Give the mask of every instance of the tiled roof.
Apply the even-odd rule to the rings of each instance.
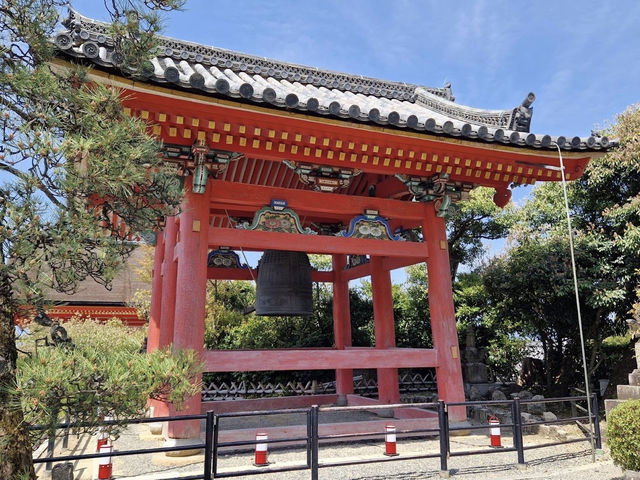
[[[565,150],[600,150],[609,148],[613,143],[605,137],[573,137],[542,135],[529,133],[534,93],[528,93],[521,105],[509,110],[484,110],[456,104],[449,84],[441,89],[317,69],[159,36],[159,48],[156,56],[138,72],[124,72],[142,78],[151,83],[164,83],[217,96],[236,98],[277,108],[339,118],[351,121],[391,126],[396,128],[452,137],[458,137],[531,148],[556,149],[556,144]],[[69,16],[63,23],[68,29],[56,35],[55,42],[58,48],[67,55],[84,59],[106,68],[118,68],[122,61],[109,36],[109,24],[90,19],[70,10]]]

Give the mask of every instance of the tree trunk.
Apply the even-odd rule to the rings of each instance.
[[[28,478],[36,479],[32,459],[32,448],[20,404],[20,398],[15,392],[15,383],[17,352],[15,340],[14,311],[11,299],[11,288],[9,283],[5,278],[0,278],[0,460],[0,479],[12,480],[20,475],[28,474]]]

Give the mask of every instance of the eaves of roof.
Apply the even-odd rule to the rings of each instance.
[[[455,104],[449,84],[444,88],[433,88],[330,71],[263,58],[159,36],[159,46],[156,56],[144,66],[141,72],[122,72],[147,82],[165,84],[212,95],[267,105],[274,108],[298,111],[352,121],[390,126],[411,131],[538,149],[561,149],[571,151],[601,151],[612,147],[614,142],[601,136],[578,137],[553,136],[529,133],[534,95],[529,93],[520,105],[510,110],[486,110]],[[109,25],[83,16],[70,9],[68,18],[63,22],[67,30],[58,33],[54,40],[56,45],[63,54],[87,61],[110,70],[120,70],[122,59],[109,36]]]

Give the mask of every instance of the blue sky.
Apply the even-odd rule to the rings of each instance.
[[[629,105],[640,101],[640,2],[633,0],[609,2],[585,0],[520,2],[501,0],[455,1],[353,1],[347,0],[243,1],[189,0],[184,11],[168,14],[165,24],[165,35],[261,56],[334,70],[437,87],[451,81],[456,102],[482,108],[508,108],[518,105],[530,90],[537,94],[531,131],[565,136],[588,135],[593,127],[612,119]],[[101,0],[75,0],[74,7],[85,15],[106,19]]]
[[[436,87],[450,81],[457,102],[480,108],[499,109],[515,107],[531,91],[536,94],[531,130],[537,133],[570,136],[588,136],[594,127],[605,125],[629,105],[640,102],[640,1],[547,0],[528,2],[501,0],[416,1],[346,0],[248,1],[190,0],[184,10],[166,15],[165,32],[168,36],[265,57],[345,72]],[[107,20],[101,0],[76,0],[73,5],[81,14]],[[521,201],[528,191],[515,191],[514,200]]]

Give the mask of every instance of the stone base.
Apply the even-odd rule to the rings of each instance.
[[[202,443],[201,439],[199,438],[193,438],[179,439],[169,438],[165,440],[164,447],[168,447],[198,445]],[[200,454],[202,450],[199,448],[185,450],[173,451],[164,452],[167,457],[184,457],[196,455]]]
[[[621,403],[623,402],[623,400],[613,399],[605,399],[605,408],[606,416],[608,416],[611,410],[612,410],[616,407]]]
[[[626,480],[640,480],[640,472],[636,471],[626,470],[624,470],[624,474],[623,478]]]
[[[467,436],[471,434],[471,430],[466,428],[466,427],[470,427],[471,425],[469,421],[463,421],[459,422],[450,422],[450,427],[463,428],[460,430],[454,430],[450,431],[450,436]]]
[[[149,430],[150,434],[155,435],[161,435],[163,431],[163,422],[156,422],[154,423],[150,423],[149,426]]]
[[[373,410],[376,415],[382,418],[394,418],[394,410],[392,409],[388,409],[384,408],[386,409],[379,409]]]

